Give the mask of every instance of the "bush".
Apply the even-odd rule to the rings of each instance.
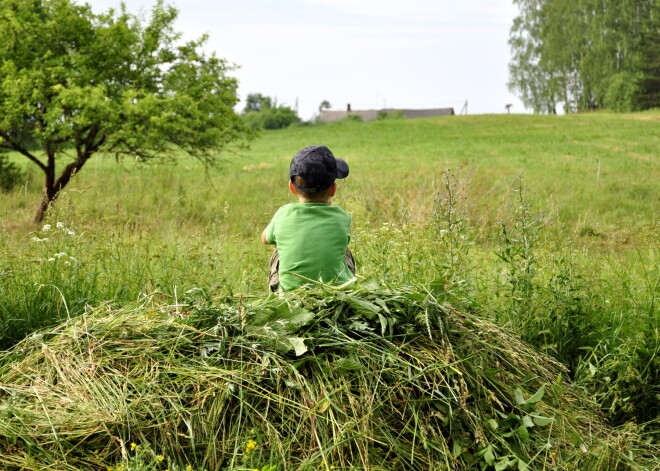
[[[362,116],[361,115],[353,114],[349,114],[337,122],[343,123],[348,122],[363,122],[364,120]]]
[[[255,130],[266,129],[279,129],[287,127],[299,121],[299,118],[294,110],[285,106],[279,106],[277,107],[268,107],[258,111],[251,111],[247,113],[244,118],[248,126]]]
[[[402,111],[400,110],[394,110],[390,111],[386,110],[381,110],[378,112],[377,119],[379,120],[404,119],[405,117]]]
[[[9,191],[24,181],[24,172],[15,164],[9,161],[8,156],[0,153],[0,191]]]

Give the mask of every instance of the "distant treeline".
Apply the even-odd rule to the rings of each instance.
[[[558,104],[563,104],[566,112],[575,112],[605,108],[620,111],[629,111],[660,107],[660,2],[656,0],[514,0],[520,12],[512,27],[509,42],[512,49],[509,86],[527,106],[538,112],[556,113]]]

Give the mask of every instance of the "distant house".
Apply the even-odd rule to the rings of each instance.
[[[455,115],[454,108],[418,109],[398,109],[390,108],[378,110],[352,110],[349,104],[346,110],[339,111],[331,110],[321,110],[319,120],[324,123],[328,123],[340,120],[350,115],[356,115],[362,117],[363,121],[372,121],[377,119],[379,113],[384,112],[390,113],[399,112],[406,118],[416,118],[442,116],[448,116]]]

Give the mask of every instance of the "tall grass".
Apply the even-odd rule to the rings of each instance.
[[[369,286],[370,280],[393,289],[409,286],[432,288],[441,302],[488,317],[570,368],[567,374],[598,403],[612,424],[657,420],[646,427],[658,433],[658,303],[660,243],[657,239],[660,202],[660,115],[656,111],[627,115],[597,114],[557,117],[525,116],[477,116],[339,124],[268,132],[245,154],[228,156],[218,169],[208,171],[183,158],[179,164],[160,167],[120,162],[101,156],[81,172],[46,216],[51,230],[29,224],[41,187],[37,172],[28,167],[25,186],[0,195],[0,347],[8,348],[41,327],[52,326],[103,305],[115,310],[156,290],[176,300],[194,288],[217,298],[239,294],[264,295],[268,248],[259,244],[258,235],[278,206],[291,200],[286,191],[286,174],[291,155],[307,144],[325,144],[351,164],[351,176],[341,184],[335,201],[354,216],[352,247],[362,284]]]

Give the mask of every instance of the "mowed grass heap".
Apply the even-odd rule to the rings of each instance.
[[[638,441],[633,429],[617,430],[608,427],[594,405],[565,380],[566,368],[475,313],[458,310],[442,299],[443,291],[392,290],[374,287],[348,292],[320,288],[284,296],[210,300],[191,292],[174,305],[161,295],[151,295],[118,310],[104,307],[24,341],[0,357],[2,412],[0,416],[0,465],[7,471],[23,469],[56,470],[100,469],[122,463],[132,469],[238,470],[272,465],[283,471],[303,469],[423,470],[438,469],[653,469],[660,449]],[[136,445],[153,451],[150,467],[135,467]]]

